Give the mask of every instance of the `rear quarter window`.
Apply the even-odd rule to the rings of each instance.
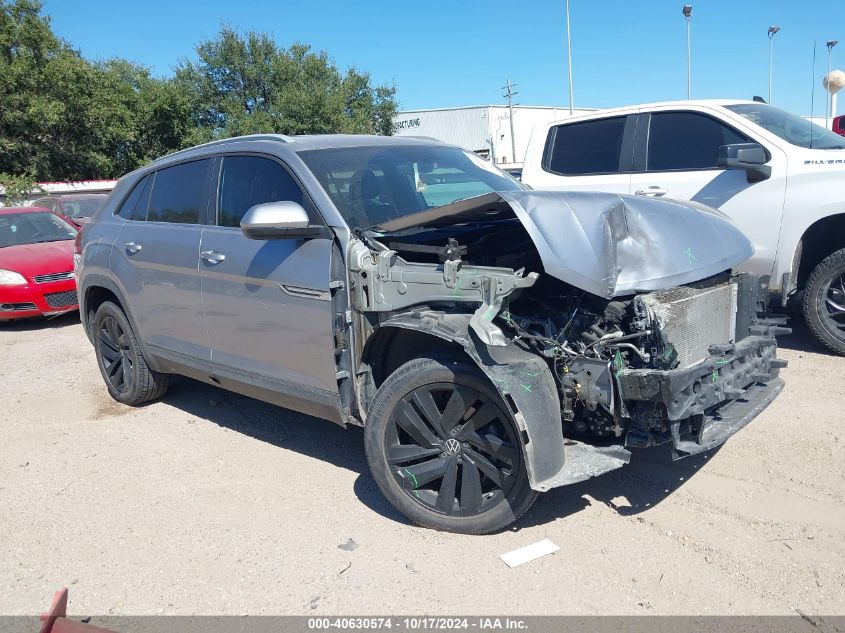
[[[141,179],[133,188],[129,195],[124,199],[117,211],[117,215],[128,220],[145,220],[152,176],[148,174]]]

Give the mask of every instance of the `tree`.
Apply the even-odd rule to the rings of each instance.
[[[67,180],[117,177],[163,154],[188,145],[193,137],[191,122],[191,100],[181,93],[173,80],[153,79],[147,69],[127,61],[116,59],[94,65],[54,35],[38,0],[0,1],[0,92],[3,96],[3,106],[0,110],[0,173],[30,176],[38,180]]]
[[[115,178],[167,153],[214,138],[259,132],[302,133],[391,133],[396,106],[395,87],[374,86],[369,75],[354,68],[341,72],[325,52],[314,53],[305,43],[281,49],[268,34],[253,32],[243,35],[224,27],[215,39],[198,44],[196,61],[183,63],[172,78],[156,78],[143,66],[118,58],[92,63],[54,34],[38,0],[0,0],[0,180],[16,191],[31,181]]]
[[[392,118],[396,111],[395,87],[373,86],[369,75],[352,68],[342,73],[325,52],[313,52],[307,44],[295,44],[288,48],[280,48],[268,34],[251,31],[243,35],[225,26],[215,39],[197,45],[197,61],[183,63],[176,71],[176,80],[193,99],[193,120],[201,137],[207,139],[259,132],[272,132],[290,134],[325,133],[375,133],[388,134],[392,132]]]

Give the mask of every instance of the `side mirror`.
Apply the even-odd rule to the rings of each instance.
[[[320,225],[311,225],[307,213],[303,207],[297,203],[290,201],[278,201],[259,204],[249,208],[242,218],[240,224],[241,229],[246,238],[259,240],[292,238],[297,239],[310,239],[329,236],[329,231],[327,227]]]
[[[766,151],[761,144],[754,143],[724,145],[719,148],[717,160],[717,166],[729,169],[741,169],[746,171],[748,183],[757,182],[768,179],[771,175],[771,167],[766,164],[768,157]]]

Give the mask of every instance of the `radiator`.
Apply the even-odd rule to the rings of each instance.
[[[716,344],[724,344],[735,341],[737,301],[737,286],[731,282],[703,289],[680,287],[644,295],[641,300],[648,306],[659,329],[666,335],[666,339],[674,346],[678,354],[679,367],[684,368],[696,364],[709,356],[709,346]]]

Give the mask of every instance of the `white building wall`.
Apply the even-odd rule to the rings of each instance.
[[[429,137],[460,146],[477,152],[490,149],[490,135],[488,121],[488,106],[433,110],[399,112],[394,119],[394,136],[418,136]]]
[[[569,117],[569,108],[530,106],[513,106],[513,135],[515,140],[516,160],[514,160],[514,149],[511,142],[511,130],[508,106],[490,105],[429,110],[406,111],[398,113],[394,119],[394,134],[400,136],[420,136],[433,138],[462,147],[486,156],[500,165],[511,167],[521,167],[533,129],[536,125]],[[593,109],[575,109],[573,114],[578,115],[594,111]]]

